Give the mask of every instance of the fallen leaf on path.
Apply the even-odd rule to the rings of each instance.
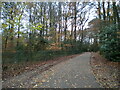
[[[33,88],[35,88],[39,85],[35,84],[37,85],[33,86]]]
[[[43,78],[42,82],[46,82],[45,78],[44,80]]]

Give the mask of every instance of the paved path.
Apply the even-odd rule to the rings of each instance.
[[[26,81],[25,82],[21,82],[21,83],[15,86],[12,87],[19,87],[29,88],[27,87],[32,88],[32,87],[37,88],[99,88],[100,86],[96,81],[94,76],[92,72],[91,71],[90,62],[89,64],[90,59],[90,55],[92,54],[89,53],[83,53],[85,54],[81,54],[81,55],[74,58],[60,63],[54,66],[48,70],[43,72],[43,73],[36,75],[30,78]],[[15,85],[15,83],[13,82],[14,84],[12,85]],[[13,86],[9,86],[11,87]]]

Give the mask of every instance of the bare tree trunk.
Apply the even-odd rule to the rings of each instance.
[[[64,34],[65,34],[64,41],[66,41],[67,33],[67,15],[65,15],[65,23]]]
[[[75,24],[74,33],[74,39],[76,42],[76,22],[77,16],[76,18],[77,13],[76,6],[76,1],[74,4],[74,26]]]
[[[20,24],[18,27],[18,32],[17,43],[17,48],[19,45],[19,41],[20,35],[19,37],[20,28]]]
[[[103,20],[106,20],[106,16],[105,9],[105,2],[103,2]]]
[[[98,7],[99,19],[101,19],[101,9],[100,2],[98,2]]]
[[[8,37],[8,31],[6,36],[5,43],[5,51],[7,49]],[[10,30],[10,26],[9,24],[9,28]]]
[[[58,23],[59,21],[59,25],[58,38],[58,42],[60,42],[60,37],[61,25],[61,2],[59,2],[59,12],[58,13],[59,19]]]
[[[49,16],[50,20],[50,24],[49,22],[50,29],[52,26],[52,20],[51,22],[52,18],[52,13],[51,9],[52,3],[50,1],[49,6],[49,10],[50,14],[49,12],[50,18]]]
[[[108,2],[107,14],[107,19],[110,23],[110,13],[109,15],[110,9],[110,2]]]
[[[42,25],[43,21],[43,10],[42,12],[43,6],[43,1],[41,4],[41,21],[40,21]],[[40,30],[40,36],[43,36],[43,30]],[[44,29],[44,27],[41,28]]]
[[[113,13],[114,23],[116,24],[117,22],[118,25],[119,30],[120,28],[120,21],[118,11],[118,9],[116,5],[116,2],[113,2]]]
[[[45,14],[45,5],[44,3],[44,7],[43,10],[44,8],[43,13],[43,32],[42,33],[44,34],[42,34],[44,38],[45,25],[45,18],[44,20],[45,16],[44,18]]]

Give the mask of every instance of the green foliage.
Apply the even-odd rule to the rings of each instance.
[[[36,51],[45,50],[49,43],[48,40],[45,39],[41,37],[34,39],[34,43],[33,41],[34,47],[35,52]]]
[[[100,50],[103,55],[108,59],[112,61],[120,61],[120,38],[118,32],[117,34],[118,30],[117,25],[111,25],[107,26],[103,28],[102,29],[99,36],[100,38]]]
[[[68,53],[77,54],[83,52],[84,52],[88,51],[89,43],[81,43],[81,41],[77,41],[68,39],[69,40],[63,41],[63,48],[66,48],[64,49],[70,52]],[[69,46],[64,46],[67,44]]]
[[[95,43],[93,43],[93,44],[89,46],[89,51],[95,52],[99,51],[99,46]]]
[[[8,25],[3,23],[2,24],[2,28],[6,28]]]
[[[38,30],[38,31],[42,30],[43,25],[41,24],[34,24],[31,28],[31,30],[35,31],[33,30]]]
[[[17,63],[31,61],[42,61],[51,60],[57,57],[59,57],[69,55],[75,54],[75,52],[71,50],[72,51],[60,50],[55,51],[53,50],[43,50],[36,52],[32,51],[31,53],[31,51],[26,49],[25,47],[23,51],[23,46],[22,45],[20,46],[19,47],[20,50],[18,50],[15,52],[8,51],[4,52],[3,53],[2,57],[3,63],[2,61],[3,64],[12,63]]]
[[[43,50],[45,51],[41,51],[37,52],[34,56],[34,59],[38,61],[39,60],[47,60],[54,59],[56,57],[60,56],[64,56],[65,55],[65,51],[64,54],[62,51],[58,51],[48,50]]]

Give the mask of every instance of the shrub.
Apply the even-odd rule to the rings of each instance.
[[[99,36],[100,38],[100,50],[101,54],[102,54],[108,59],[112,61],[120,61],[120,37],[119,37],[117,25],[110,25],[108,26],[107,26],[103,28],[102,29]]]

